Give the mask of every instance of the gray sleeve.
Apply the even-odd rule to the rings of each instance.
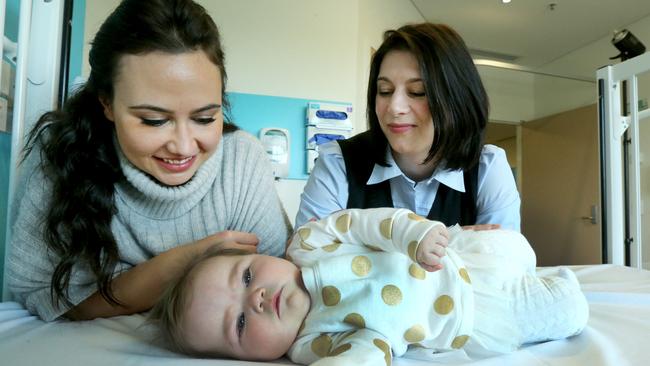
[[[20,200],[16,219],[12,228],[12,236],[7,255],[7,269],[6,273],[9,290],[14,299],[24,305],[32,314],[36,314],[46,321],[53,321],[67,311],[67,307],[63,303],[59,306],[53,305],[50,288],[51,279],[57,260],[56,256],[47,249],[43,234],[44,220],[49,202],[50,190],[41,170],[37,168],[26,183],[24,194]],[[69,290],[70,300],[75,304],[80,302],[95,291],[94,281],[91,276],[77,268],[72,272]]]
[[[270,162],[259,141],[245,132],[239,131],[233,134],[233,146],[225,151],[224,160],[226,170],[222,177],[224,186],[232,188],[226,190],[226,199],[229,203],[232,217],[232,226],[228,229],[255,233],[259,239],[258,252],[276,256],[282,256],[291,231],[291,225],[275,188]]]

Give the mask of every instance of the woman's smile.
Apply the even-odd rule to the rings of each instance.
[[[195,155],[181,159],[174,159],[154,157],[158,163],[162,168],[175,173],[182,172],[186,171],[191,168],[193,164],[196,160],[196,155]]]

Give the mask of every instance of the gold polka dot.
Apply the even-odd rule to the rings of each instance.
[[[407,342],[412,343],[423,341],[425,336],[425,332],[424,328],[420,325],[415,325],[410,328],[404,333],[404,338]]]
[[[419,343],[413,343],[408,345],[409,348],[424,348],[426,347]]]
[[[468,271],[464,268],[460,268],[459,270],[459,274],[464,281],[469,284],[471,284],[471,280],[469,276]]]
[[[380,339],[373,339],[373,344],[383,352],[385,356],[384,358],[387,366],[390,366],[391,364],[392,359],[390,347],[387,343]]]
[[[326,357],[329,353],[332,345],[332,341],[330,337],[324,334],[314,339],[311,343],[311,350],[317,355],[321,357]]]
[[[325,286],[322,290],[322,295],[324,304],[327,306],[333,306],[337,305],[340,301],[341,296],[339,291],[336,287],[332,286]]]
[[[446,295],[442,295],[435,300],[434,307],[434,308],[437,313],[441,315],[445,315],[450,313],[453,310],[454,306],[454,302],[452,298],[450,296]]]
[[[381,220],[380,227],[380,231],[381,235],[387,239],[391,239],[392,237],[392,226],[393,222],[392,218],[389,218],[382,221]]]
[[[337,230],[342,233],[346,233],[349,229],[351,225],[351,218],[350,214],[343,214],[337,218],[336,223],[335,225]]]
[[[455,337],[451,344],[452,348],[457,349],[461,348],[465,345],[469,338],[469,336],[467,335],[463,335]]]
[[[303,240],[307,240],[309,237],[311,233],[311,230],[308,228],[300,228],[298,231],[298,233],[301,239]]]
[[[360,277],[366,276],[371,271],[372,263],[368,257],[364,256],[355,256],[352,261],[351,266],[353,273]]]
[[[327,252],[333,252],[335,251],[340,247],[341,243],[334,243],[322,247],[322,249],[326,251]]]
[[[361,315],[357,313],[351,313],[347,315],[346,315],[343,321],[343,322],[351,325],[357,328],[365,328],[365,320],[362,315]]]
[[[312,246],[301,240],[300,247],[305,250],[311,251],[315,249],[316,248]]]
[[[416,253],[417,253],[418,243],[417,241],[411,241],[408,246],[407,251],[408,249],[408,254],[410,258],[413,262],[417,262]]]
[[[373,251],[379,252],[383,251],[382,249],[376,246],[368,244],[364,244],[365,247]]]
[[[425,218],[414,213],[410,213],[407,215],[409,219],[416,221],[422,221],[426,220]]]
[[[402,299],[402,294],[399,288],[393,285],[385,285],[382,290],[382,298],[385,303],[392,306],[400,303]]]
[[[426,276],[426,271],[423,269],[418,265],[414,263],[412,263],[409,267],[409,273],[412,277],[420,280],[424,280]]]
[[[336,356],[342,353],[347,351],[352,347],[351,344],[347,343],[340,346],[330,352],[329,356]]]

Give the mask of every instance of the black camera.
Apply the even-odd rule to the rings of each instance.
[[[614,35],[611,41],[614,46],[620,51],[619,55],[609,58],[614,59],[620,58],[622,62],[623,61],[637,56],[643,54],[646,50],[645,46],[629,31],[626,29],[622,29],[624,30],[614,32]]]

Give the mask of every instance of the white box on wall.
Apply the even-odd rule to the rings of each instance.
[[[316,159],[318,156],[318,145],[326,143],[330,141],[349,138],[353,132],[352,114],[353,108],[351,103],[331,103],[309,102],[307,107],[306,124],[306,145],[307,173],[311,173]]]

